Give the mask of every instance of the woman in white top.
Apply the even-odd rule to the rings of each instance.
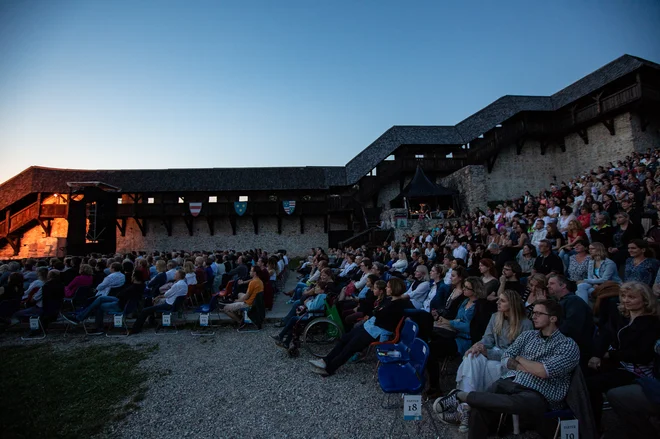
[[[408,266],[408,261],[406,253],[404,251],[400,251],[399,254],[399,259],[392,265],[392,269],[399,272],[404,272],[405,270]]]
[[[416,309],[423,309],[424,304],[430,289],[430,279],[428,269],[425,265],[420,264],[416,268],[414,274],[415,279],[408,290],[403,296],[409,298]]]
[[[500,361],[502,354],[515,340],[521,332],[533,329],[533,324],[525,315],[525,311],[519,294],[513,290],[505,290],[499,296],[497,303],[497,312],[492,315],[482,339],[467,350],[456,376],[457,388],[444,397],[437,399],[434,403],[434,410],[439,413],[454,409],[459,405],[455,395],[459,391],[469,392],[476,391],[485,391],[496,381],[501,378],[504,368]]]
[[[188,261],[184,263],[185,280],[188,286],[189,285],[195,285],[197,284],[197,280],[195,272],[195,268],[193,262],[189,261]]]

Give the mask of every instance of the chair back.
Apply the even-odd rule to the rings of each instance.
[[[139,301],[135,299],[133,299],[126,302],[123,312],[125,316],[130,314],[137,310],[138,310],[139,305]]]
[[[265,318],[265,310],[264,293],[260,291],[256,296],[254,301],[247,313],[250,320],[260,329]]]
[[[399,343],[405,344],[406,346],[411,347],[418,333],[419,327],[415,322],[408,318],[404,322],[403,328],[401,332]]]
[[[187,296],[185,295],[181,295],[183,296],[178,296],[175,300],[175,301],[172,307],[172,311],[175,312],[176,312],[182,309],[182,307]]]
[[[424,373],[424,369],[428,360],[430,350],[426,342],[416,337],[413,342],[411,347],[410,358],[410,362],[420,376],[420,380],[423,380]]]

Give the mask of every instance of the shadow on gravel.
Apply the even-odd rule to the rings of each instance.
[[[147,373],[139,368],[139,363],[150,355],[159,346],[153,345],[136,348],[121,344],[81,347],[64,350],[55,349],[49,344],[38,345],[0,346],[2,365],[0,384],[0,428],[2,438],[86,438],[101,432],[109,422],[121,420],[133,411],[139,409],[138,403],[145,398]]]

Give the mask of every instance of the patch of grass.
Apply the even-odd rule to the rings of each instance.
[[[29,346],[16,346],[0,347],[0,357],[2,361],[2,377],[0,385],[0,429],[3,438],[30,438],[37,437],[60,438],[86,438],[102,432],[107,423],[125,418],[130,412],[139,408],[136,403],[144,399],[146,392],[144,384],[148,374],[137,365],[148,356],[148,349],[137,350],[126,345],[87,346],[64,351],[56,350],[46,344]]]

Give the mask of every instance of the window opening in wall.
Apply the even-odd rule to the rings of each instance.
[[[453,153],[450,153],[446,155],[446,158],[453,158]]]
[[[122,199],[121,197],[117,199],[117,204],[122,204]]]
[[[239,202],[245,202],[249,201],[249,197],[247,196],[239,196]]]
[[[502,128],[502,124],[498,124],[497,123],[496,128]]]
[[[424,158],[424,154],[415,154],[415,158],[418,159],[422,159]]]
[[[372,176],[377,176],[377,168],[373,168],[370,174]]]
[[[217,196],[209,196],[209,203],[217,203]]]
[[[147,203],[150,204],[154,204],[155,201],[153,197],[149,197],[147,200]]]
[[[183,197],[179,197],[178,199],[178,203],[181,204],[185,203],[184,202],[184,198]]]
[[[395,160],[395,156],[393,155],[388,156],[386,159],[385,157],[385,161],[393,161]]]

